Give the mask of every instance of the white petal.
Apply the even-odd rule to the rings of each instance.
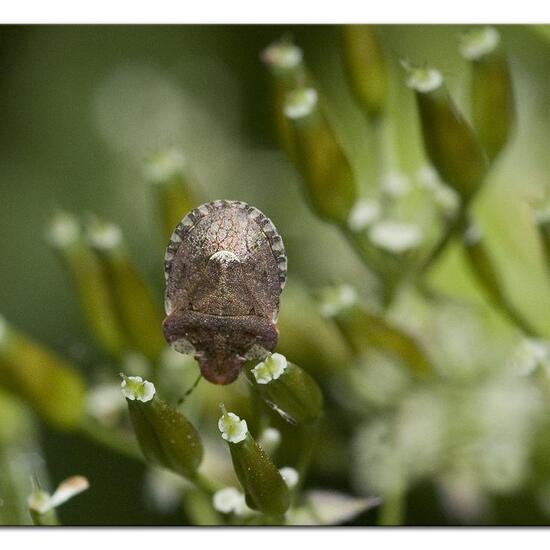
[[[73,476],[63,481],[58,487],[51,498],[51,503],[52,507],[56,507],[62,504],[78,494],[88,489],[89,485],[87,478],[80,476]]]

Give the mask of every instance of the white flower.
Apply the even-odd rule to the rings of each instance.
[[[348,219],[348,227],[354,232],[358,232],[369,226],[380,218],[381,210],[380,204],[376,200],[360,199],[355,204],[351,210]]]
[[[51,509],[59,506],[78,494],[89,488],[89,482],[84,476],[73,476],[63,481],[58,487],[52,496],[43,491],[34,491],[29,497],[27,503],[29,508],[34,511],[43,514]]]
[[[97,249],[102,250],[109,250],[118,247],[122,242],[122,230],[116,225],[111,223],[95,222],[87,228],[87,236],[91,245]]]
[[[299,481],[299,474],[297,470],[291,467],[284,467],[278,470],[290,490],[296,487]]]
[[[387,220],[379,222],[370,229],[369,236],[372,242],[379,247],[394,253],[400,253],[413,248],[419,245],[423,238],[421,229],[416,225]]]
[[[284,113],[287,118],[294,119],[302,118],[307,116],[312,112],[318,101],[318,95],[316,90],[312,88],[305,88],[303,89],[299,89],[289,93],[286,98],[284,108]]]
[[[303,53],[302,49],[290,43],[279,42],[271,45],[262,52],[261,57],[264,62],[270,65],[273,65],[281,69],[292,69],[298,66],[302,61],[303,57]]]
[[[275,353],[271,355],[264,361],[255,366],[252,370],[255,379],[258,384],[267,384],[273,380],[277,380],[284,372],[288,364],[285,356],[278,353]]]
[[[395,172],[389,172],[384,175],[382,179],[381,188],[384,193],[390,196],[397,197],[404,195],[410,191],[411,185],[408,177],[402,173],[393,171]]]
[[[145,168],[145,175],[150,182],[155,183],[163,183],[168,181],[178,174],[184,171],[186,166],[186,158],[180,149],[168,149],[163,151],[162,151],[150,159]]]
[[[462,56],[469,60],[476,60],[493,51],[498,45],[500,41],[500,36],[497,30],[493,27],[485,27],[481,29],[475,29],[463,35],[461,39],[460,50]]]
[[[282,439],[280,431],[275,428],[269,427],[262,431],[258,439],[258,442],[260,445],[266,452],[271,453],[278,447]]]
[[[154,384],[146,380],[145,381],[139,376],[132,376],[123,378],[121,385],[121,390],[124,397],[130,400],[138,400],[144,402],[152,400],[156,392]]]
[[[238,443],[246,439],[248,431],[247,423],[244,419],[242,420],[235,414],[230,412],[228,413],[224,413],[220,418],[218,422],[218,428],[222,435],[223,439],[231,443]]]
[[[216,492],[213,496],[212,500],[214,509],[219,512],[224,514],[233,513],[237,515],[244,515],[251,512],[250,508],[246,505],[245,495],[237,489],[233,487],[226,487]]]
[[[435,90],[441,86],[443,82],[443,78],[440,72],[433,68],[427,67],[429,68],[409,68],[409,76],[407,80],[407,86],[421,93],[426,93]]]
[[[350,285],[344,284],[326,290],[323,294],[323,298],[320,307],[320,314],[326,317],[332,317],[339,313],[342,310],[354,304],[357,300],[357,291]]]
[[[80,230],[79,224],[76,218],[71,214],[64,212],[58,212],[51,222],[47,232],[47,240],[53,247],[62,248],[71,245],[79,238]]]

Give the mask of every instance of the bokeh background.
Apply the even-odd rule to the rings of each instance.
[[[336,230],[314,217],[300,192],[299,177],[276,143],[271,120],[268,77],[259,52],[287,32],[301,48],[325,101],[330,119],[364,189],[374,184],[368,179],[373,158],[368,122],[354,102],[344,77],[337,26],[0,26],[0,109],[0,312],[13,326],[74,361],[84,372],[100,360],[84,323],[64,269],[44,239],[49,217],[58,208],[85,215],[88,211],[121,225],[132,258],[162,301],[164,245],[150,186],[143,174],[143,158],[162,147],[173,146],[183,150],[203,199],[242,199],[266,212],[283,236],[289,258],[289,285],[282,298],[281,318],[293,318],[281,330],[281,350],[312,372],[336,381],[350,360],[343,338],[315,315],[314,292],[330,283],[351,283],[366,297],[375,289],[374,280]],[[550,123],[550,31],[543,27],[507,26],[499,28],[512,67],[518,114],[518,129],[474,207],[513,303],[546,337],[550,337],[550,285],[530,208],[544,206],[550,189],[548,142]],[[46,467],[54,484],[76,472],[87,476],[93,487],[59,512],[65,524],[181,524],[180,509],[160,509],[148,504],[143,482],[144,467],[78,435],[53,430],[40,422],[34,459]],[[492,484],[474,480],[443,492],[435,473],[420,474],[407,493],[407,524],[490,523],[517,524],[550,522],[550,457],[531,439],[525,443],[519,434],[513,447],[526,447],[515,481]],[[512,327],[489,309],[457,248],[451,247],[429,276],[434,287],[458,300],[460,307],[428,313],[406,296],[396,310],[421,339],[454,342],[454,350],[443,370],[462,369],[461,380],[470,384],[470,369],[495,369],[507,361],[518,338]],[[425,161],[413,95],[406,86],[400,58],[430,63],[441,70],[457,104],[467,110],[468,65],[458,52],[457,37],[467,26],[379,26],[378,30],[388,58],[391,77],[389,106],[383,134],[389,147],[388,168],[405,174],[413,181]],[[327,449],[334,457],[312,469],[311,484],[359,495],[375,493],[360,472],[373,458],[356,459],[359,427],[380,416],[380,390],[357,398],[364,401],[365,415],[356,415],[357,430],[345,434],[343,450]],[[532,412],[533,388],[511,382],[488,417],[508,414],[521,433],[530,431],[535,416],[540,425],[543,405]],[[432,458],[419,456],[440,427],[430,422],[438,415],[423,409],[432,398],[446,402],[452,398],[425,390],[401,415],[428,421],[403,429],[409,434],[419,429],[422,436],[402,452],[424,464]],[[432,230],[426,204],[413,188],[412,195],[402,199],[401,216],[425,225],[426,235]],[[344,382],[328,400],[329,415],[342,404],[349,389]],[[360,524],[374,523],[374,510],[356,520]],[[513,450],[507,447],[493,468],[500,467]],[[490,398],[483,394],[473,399],[477,407],[487,403]],[[449,353],[446,347],[437,357],[442,364]],[[423,319],[431,317],[431,334]],[[371,432],[365,446],[373,448]],[[390,458],[380,461],[391,469]]]

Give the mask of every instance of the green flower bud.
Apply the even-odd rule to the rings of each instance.
[[[470,31],[463,36],[461,42],[461,54],[472,63],[471,104],[473,125],[482,145],[490,160],[494,159],[500,152],[508,140],[514,124],[515,113],[514,104],[514,96],[511,75],[506,56],[500,47],[500,37],[498,31],[492,27],[482,27]]]
[[[291,123],[284,115],[284,102],[287,93],[305,85],[309,81],[303,60],[303,51],[291,42],[288,38],[284,38],[272,44],[263,51],[261,55],[262,60],[268,68],[271,76],[272,98],[272,110],[275,129],[280,145],[292,161],[296,162],[296,145]]]
[[[154,186],[155,196],[162,223],[164,241],[168,241],[175,227],[186,213],[190,211],[202,202],[194,191],[185,156],[179,149],[166,149],[159,152],[149,158],[144,171],[146,179]]]
[[[409,74],[407,83],[415,92],[425,148],[430,160],[442,179],[454,188],[466,202],[479,188],[487,172],[487,159],[472,128],[460,113],[445,88],[442,76],[435,68],[413,68],[407,65],[406,68]]]
[[[342,50],[344,63],[349,84],[357,102],[371,120],[379,117],[384,108],[387,96],[387,69],[384,54],[374,28],[370,25],[343,25],[342,30]]]
[[[190,422],[172,406],[157,397],[154,385],[140,377],[127,377],[123,375],[121,390],[127,401],[131,421],[140,447],[147,461],[170,470],[186,478],[191,479],[195,477],[203,456],[203,447],[199,434]]]
[[[306,371],[291,363],[282,354],[274,353],[246,373],[254,388],[266,403],[282,416],[286,420],[298,424],[308,424],[316,421],[321,417],[323,406],[323,397],[320,389],[316,382]]]
[[[58,250],[65,265],[69,272],[80,301],[81,309],[96,340],[103,350],[116,358],[121,358],[128,346],[123,330],[116,313],[115,308],[108,284],[100,262],[97,256],[82,237],[80,225],[74,216],[61,212],[56,215],[49,226],[48,240],[51,245]]]
[[[165,344],[161,330],[155,330],[162,325],[162,317],[151,290],[132,263],[124,246],[122,232],[118,226],[95,219],[89,225],[87,233],[88,240],[97,253],[104,271],[114,304],[127,338],[132,347],[138,350],[152,362],[156,361]]]
[[[23,399],[43,418],[57,427],[67,429],[76,428],[80,422],[84,408],[85,386],[78,372],[72,365],[52,352],[10,328],[4,319],[0,316],[0,384]]]
[[[424,375],[433,371],[433,365],[423,349],[414,337],[398,327],[392,325],[386,320],[373,312],[367,310],[365,306],[359,303],[357,295],[354,288],[348,285],[339,286],[325,289],[321,298],[321,311],[325,316],[333,318],[352,349],[356,354],[365,353],[372,347],[391,353],[401,359],[415,374]]]
[[[287,485],[279,472],[269,457],[249,434],[246,422],[233,413],[224,413],[217,424],[223,438],[228,444],[235,472],[246,494],[246,502],[251,508],[256,509],[269,516],[282,516],[286,511],[290,503],[290,495]]]
[[[296,142],[297,165],[303,177],[305,192],[314,211],[323,220],[345,225],[357,198],[357,185],[351,166],[330,125],[318,105],[318,92],[313,88],[301,88],[287,94],[284,106],[285,115],[292,125]]]

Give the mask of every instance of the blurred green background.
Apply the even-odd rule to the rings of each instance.
[[[333,281],[353,283],[365,295],[372,289],[372,278],[336,230],[316,219],[301,196],[297,175],[276,144],[269,109],[269,81],[259,56],[264,47],[287,32],[300,45],[325,100],[332,123],[365,189],[371,184],[368,175],[373,160],[368,125],[351,96],[344,78],[336,26],[0,26],[0,103],[3,117],[0,133],[0,312],[12,325],[85,367],[97,359],[63,268],[45,242],[45,227],[57,207],[80,213],[93,212],[122,226],[133,259],[162,298],[164,246],[149,185],[143,177],[143,158],[168,144],[183,149],[203,199],[241,199],[260,208],[273,220],[283,237],[289,258],[289,281],[312,292]],[[526,204],[544,205],[550,186],[550,174],[547,149],[550,124],[550,33],[542,27],[499,26],[513,72],[519,121],[516,135],[474,206],[514,304],[550,339],[550,285]],[[75,435],[65,435],[42,426],[40,438],[51,479],[58,481],[75,472],[89,477],[93,487],[59,512],[66,524],[180,524],[179,511],[164,514],[144,505],[140,466]],[[457,49],[457,36],[466,26],[390,26],[378,27],[392,72],[386,138],[391,147],[389,166],[412,175],[425,163],[414,102],[398,62],[403,57],[440,68],[457,103],[466,110],[467,68]],[[496,497],[493,521],[500,523],[547,523],[535,490],[525,487]],[[464,269],[460,255],[453,249],[438,265],[431,277],[435,286],[456,297],[483,304],[476,286]],[[409,495],[407,522],[415,524],[453,523],[438,505],[435,487],[428,482],[417,485]],[[339,475],[316,474],[323,486],[354,492],[344,464]],[[405,214],[416,215],[414,204],[404,206]]]

